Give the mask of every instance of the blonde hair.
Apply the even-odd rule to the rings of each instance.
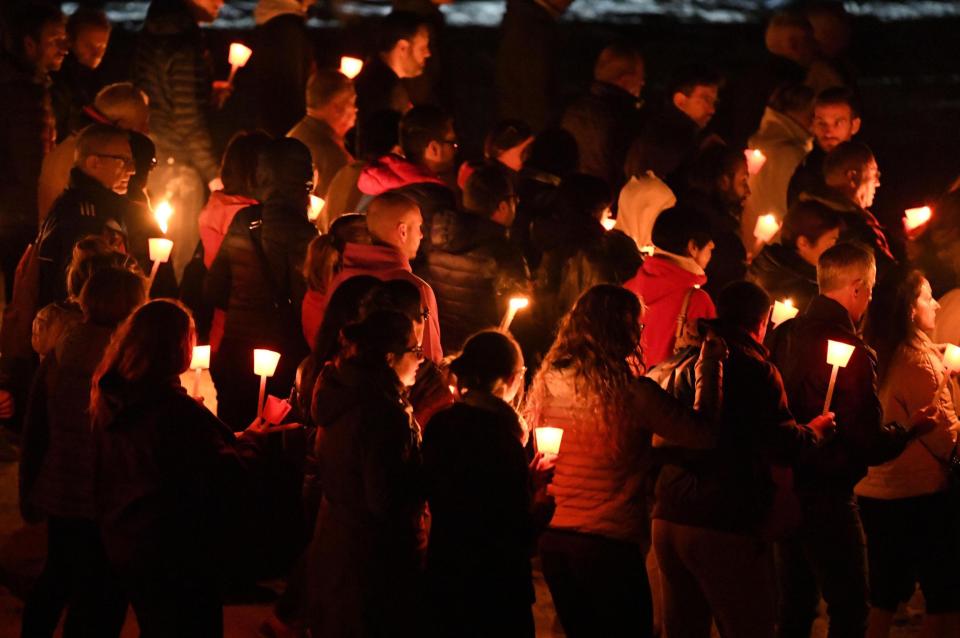
[[[876,273],[876,262],[872,251],[860,244],[851,242],[843,242],[835,245],[827,250],[820,256],[817,267],[817,275],[819,291],[823,294],[839,290],[859,279],[867,278]]]

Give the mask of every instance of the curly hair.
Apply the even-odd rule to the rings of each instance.
[[[643,371],[640,341],[642,329],[642,304],[636,295],[622,287],[602,283],[589,289],[581,295],[572,309],[562,320],[557,336],[534,380],[525,412],[534,421],[547,394],[544,376],[552,370],[573,369],[576,393],[586,398],[589,410],[598,416],[597,426],[614,445],[620,441],[620,426],[626,422],[624,400],[634,379]]]

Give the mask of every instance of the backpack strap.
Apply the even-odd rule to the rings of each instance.
[[[694,291],[698,289],[697,287],[692,287],[687,290],[683,299],[680,311],[677,318],[677,322],[675,332],[675,340],[679,340],[683,333],[684,328],[687,322],[688,311],[691,298]]]

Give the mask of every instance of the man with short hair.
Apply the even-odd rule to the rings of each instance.
[[[641,335],[641,343],[644,366],[649,369],[669,357],[684,344],[683,338],[691,334],[697,334],[697,320],[713,318],[717,314],[709,294],[701,288],[707,283],[706,270],[715,247],[708,220],[690,209],[672,208],[660,213],[653,225],[652,238],[657,252],[646,259],[633,277],[623,285],[636,294],[644,303],[644,329]]]
[[[771,337],[772,359],[782,373],[791,411],[801,423],[822,413],[832,369],[827,361],[828,339],[855,346],[849,362],[837,375],[830,409],[836,414],[836,435],[803,456],[794,465],[794,489],[800,503],[802,518],[798,529],[778,546],[781,609],[779,635],[785,638],[809,637],[821,592],[827,603],[831,636],[861,637],[865,635],[868,617],[866,563],[863,531],[853,492],[854,485],[866,475],[867,467],[881,464],[899,455],[910,440],[929,431],[932,421],[922,412],[913,417],[914,426],[908,430],[896,423],[884,424],[882,409],[877,393],[876,353],[859,337],[857,326],[866,314],[876,280],[876,262],[870,250],[855,244],[840,242],[820,255],[817,268],[819,292],[802,315],[781,325]]]
[[[430,44],[431,34],[429,24],[425,19],[413,13],[394,11],[382,20],[376,53],[366,61],[361,72],[355,79],[360,126],[373,114],[382,110],[390,110],[405,113],[413,106],[401,79],[417,77],[423,73],[428,59],[431,55]]]
[[[344,136],[356,123],[357,109],[356,104],[357,94],[352,81],[338,71],[322,69],[310,75],[306,85],[306,115],[287,133],[287,137],[298,139],[309,148],[317,175],[314,192],[325,199],[329,185],[335,174],[353,158],[345,147]],[[325,228],[328,224],[324,221],[321,225]]]
[[[431,285],[436,293],[444,351],[459,351],[468,337],[479,330],[497,326],[511,293],[528,293],[529,277],[520,250],[508,239],[508,230],[514,219],[517,200],[507,170],[497,163],[482,166],[472,173],[465,185],[463,196],[463,211],[449,210],[440,212],[433,217],[430,238],[432,245],[415,271]]]
[[[714,115],[722,77],[714,70],[699,64],[678,69],[668,90],[669,101],[658,115],[647,122],[640,138],[645,153],[659,156],[666,180],[674,186],[683,179],[683,171],[696,153],[703,140],[703,131]]]
[[[577,99],[564,112],[561,125],[576,138],[580,154],[580,171],[604,179],[613,192],[618,192],[624,180],[623,169],[627,151],[642,129],[640,94],[645,82],[644,58],[634,46],[617,42],[601,50],[594,67],[594,80],[588,92]]]
[[[52,74],[51,96],[57,123],[57,137],[60,141],[81,127],[81,111],[92,102],[103,83],[97,70],[105,54],[110,39],[111,27],[104,10],[81,6],[67,20],[66,29],[70,50],[66,56],[60,69]]]
[[[830,207],[840,215],[843,226],[839,241],[856,241],[873,249],[881,275],[896,261],[884,228],[869,209],[873,204],[876,191],[880,184],[880,172],[874,154],[867,145],[856,142],[844,142],[834,148],[824,159],[823,165],[825,188],[818,191],[804,191],[798,198],[802,201],[816,201]]]
[[[64,17],[58,6],[39,2],[26,2],[10,11],[4,50],[0,54],[0,147],[3,151],[0,155],[0,253],[7,299],[11,298],[14,273],[19,259],[37,231],[37,181],[48,142],[54,137],[48,91],[49,73],[59,68],[67,51]]]
[[[802,192],[816,191],[825,185],[823,174],[823,162],[826,155],[840,144],[851,140],[860,131],[861,123],[858,100],[851,89],[844,87],[834,87],[822,91],[814,101],[813,133],[815,144],[811,151],[795,170],[788,187],[787,194],[788,206],[792,206]]]
[[[82,131],[78,138],[75,163],[70,175],[70,186],[56,201],[42,228],[38,245],[38,254],[40,261],[40,284],[38,307],[66,298],[66,268],[70,261],[75,242],[88,235],[102,235],[122,251],[127,251],[125,218],[131,215],[129,209],[132,205],[123,195],[127,192],[129,180],[134,171],[134,163],[127,131],[104,124],[94,124]]]
[[[413,200],[399,193],[392,192],[381,194],[374,198],[367,209],[366,218],[367,226],[373,240],[373,245],[346,243],[342,258],[342,269],[330,283],[325,299],[319,304],[322,313],[334,292],[343,281],[358,275],[370,275],[385,281],[401,279],[414,283],[420,291],[423,309],[426,315],[423,342],[424,355],[436,363],[443,359],[436,297],[430,285],[412,272],[411,261],[415,258],[424,235],[422,230],[423,220],[419,207]]]

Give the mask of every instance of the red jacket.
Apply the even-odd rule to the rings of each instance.
[[[434,293],[429,284],[413,274],[409,261],[393,246],[347,243],[342,256],[343,268],[330,283],[324,299],[319,303],[311,304],[310,309],[322,319],[328,301],[339,285],[344,281],[352,277],[362,275],[370,275],[385,281],[401,279],[415,284],[420,291],[423,307],[429,311],[429,316],[426,322],[422,344],[425,357],[439,363],[443,356],[441,347],[437,305]],[[315,319],[303,315],[304,324]]]
[[[362,171],[357,183],[359,189],[363,194],[375,196],[388,191],[413,184],[428,183],[443,185],[442,181],[428,169],[410,162],[404,158],[394,154],[388,154],[368,164]]]
[[[692,260],[663,253],[658,253],[643,263],[633,278],[623,285],[636,294],[647,308],[643,319],[645,326],[641,339],[645,365],[649,369],[673,354],[678,319],[685,295],[692,288],[697,287],[691,295],[687,311],[687,325],[695,328],[696,320],[703,318],[714,318],[716,314],[714,305],[708,293],[700,289],[707,281],[706,275]]]

